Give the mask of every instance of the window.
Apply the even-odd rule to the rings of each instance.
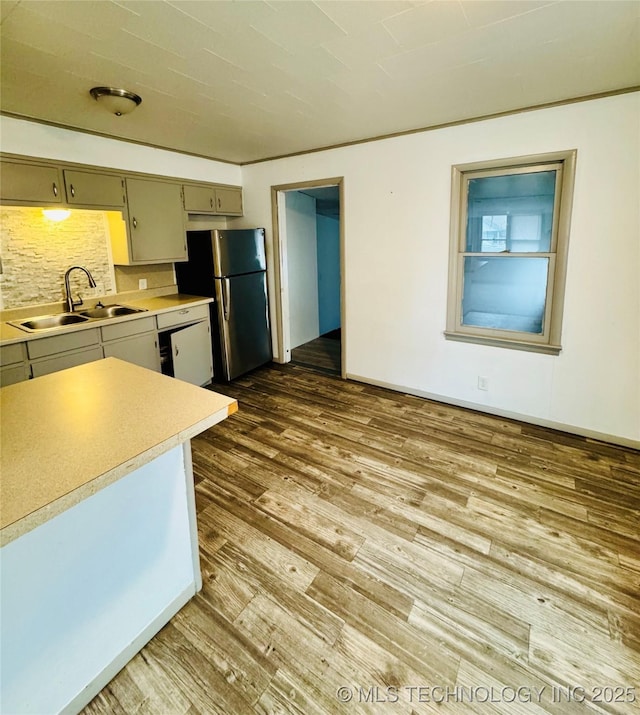
[[[576,151],[563,152],[472,164],[453,166],[452,175],[451,234],[447,328],[444,335],[449,339],[556,354],[561,350],[560,339]]]

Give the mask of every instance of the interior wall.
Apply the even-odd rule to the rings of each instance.
[[[237,165],[187,155],[137,144],[4,116],[0,116],[1,147],[3,152],[118,169],[189,179],[200,181],[241,185],[241,169]]]
[[[318,304],[316,209],[315,199],[299,192],[290,191],[285,193],[286,221],[286,248],[289,297],[290,347],[293,348],[319,337]]]
[[[340,305],[340,229],[339,220],[332,217],[317,214],[316,218],[317,240],[317,265],[318,269],[317,280],[318,285],[319,329],[319,334],[322,335],[339,328],[341,323]]]
[[[346,373],[351,377],[569,429],[632,441],[640,439],[640,209],[638,199],[640,192],[640,93],[629,94],[582,102],[246,166],[242,167],[245,214],[240,223],[247,226],[271,226],[270,186],[313,180],[329,176],[344,176],[345,298],[347,332]],[[561,354],[555,356],[449,341],[444,338],[447,293],[451,165],[456,164],[577,148],[576,182],[570,240]],[[479,374],[488,379],[488,391],[477,389]],[[267,248],[273,282],[273,244]]]

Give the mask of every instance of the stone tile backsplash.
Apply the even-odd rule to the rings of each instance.
[[[37,304],[58,302],[64,300],[64,274],[69,267],[79,265],[89,269],[97,284],[97,292],[101,295],[115,292],[115,276],[111,258],[108,225],[103,211],[73,210],[65,221],[54,222],[44,216],[40,208],[16,207],[0,207],[0,256],[3,271],[0,275],[0,310],[9,309]],[[76,270],[72,275],[71,285],[74,296],[79,293],[87,298],[93,294],[82,272]]]

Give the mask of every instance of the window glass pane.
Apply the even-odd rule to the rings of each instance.
[[[462,324],[466,325],[539,334],[543,333],[543,322],[549,262],[548,258],[489,257],[485,258],[466,256],[464,260],[464,277],[462,307]]]
[[[495,216],[491,215],[487,216],[482,216],[482,244],[481,251],[486,252],[498,252],[506,250],[507,218],[507,214]]]
[[[556,170],[546,171],[478,178],[468,180],[466,246],[466,252],[550,252],[556,177]]]

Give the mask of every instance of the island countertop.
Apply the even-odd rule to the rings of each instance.
[[[2,411],[0,500],[2,504],[0,524],[0,543],[4,545],[41,524],[168,450],[188,440],[222,420],[237,410],[237,402],[231,398],[134,365],[115,358],[107,358],[2,388],[0,392],[0,407]]]

